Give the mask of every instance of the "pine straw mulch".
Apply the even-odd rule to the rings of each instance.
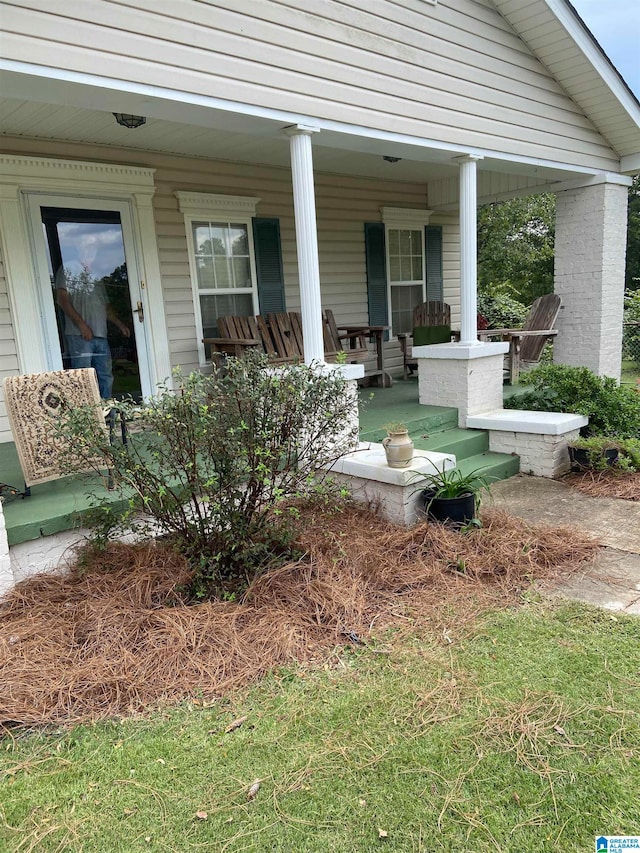
[[[464,534],[426,522],[408,530],[385,522],[367,510],[351,507],[334,514],[307,511],[301,541],[306,557],[262,576],[255,582],[242,602],[208,602],[187,607],[176,590],[188,577],[187,565],[167,544],[112,545],[98,557],[94,553],[91,570],[36,576],[17,585],[0,606],[0,724],[66,724],[143,711],[162,701],[175,701],[196,695],[207,700],[254,681],[272,668],[298,661],[312,666],[327,659],[338,645],[369,640],[373,629],[402,625],[452,632],[489,607],[512,605],[530,581],[573,568],[594,556],[598,546],[594,539],[567,529],[533,526],[495,510],[483,514],[484,528]]]
[[[640,501],[640,472],[630,473],[610,469],[602,471],[588,471],[570,474],[564,479],[570,486],[587,495],[594,497],[607,497],[633,501]]]

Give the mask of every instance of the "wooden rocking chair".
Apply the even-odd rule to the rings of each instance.
[[[412,346],[445,343],[459,337],[459,333],[451,331],[451,313],[449,304],[436,301],[429,301],[415,305],[413,317],[413,331],[411,336],[401,333],[397,335],[403,356],[403,376],[405,381],[417,366],[417,362],[412,356]]]
[[[517,384],[522,363],[529,365],[539,362],[545,345],[549,339],[559,333],[554,327],[561,305],[560,295],[554,294],[546,294],[536,299],[533,303],[521,329],[487,329],[478,331],[478,337],[482,340],[496,337],[509,343],[509,349],[506,369],[508,381],[512,384]]]

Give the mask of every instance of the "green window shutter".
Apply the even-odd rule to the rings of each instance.
[[[443,302],[443,283],[442,260],[442,227],[438,226],[426,226],[425,231],[426,259],[426,271],[427,301],[434,301]]]
[[[365,244],[369,323],[372,326],[388,325],[388,304],[384,224],[379,222],[365,223]],[[385,335],[385,340],[388,340],[388,331]]]
[[[281,246],[279,220],[274,218],[256,218],[252,219],[259,305],[261,314],[282,312],[286,312],[284,283]]]

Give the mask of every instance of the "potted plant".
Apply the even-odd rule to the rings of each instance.
[[[443,470],[426,476],[427,482],[421,493],[421,501],[424,511],[428,518],[437,521],[446,521],[462,525],[467,524],[474,519],[479,503],[479,493],[484,489],[488,489],[489,485],[487,480],[481,472],[485,469],[476,469],[465,474],[458,468],[447,470]]]
[[[619,442],[606,436],[589,436],[572,439],[567,442],[572,469],[577,470],[603,470],[615,464],[619,456]]]
[[[385,452],[388,466],[394,468],[405,468],[412,462],[414,450],[414,445],[408,434],[408,428],[406,424],[402,422],[395,422],[386,425],[387,435],[382,442]]]

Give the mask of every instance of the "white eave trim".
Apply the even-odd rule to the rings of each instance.
[[[621,170],[623,174],[632,176],[640,173],[640,153],[629,155],[622,157],[620,162]]]
[[[584,28],[581,20],[565,0],[545,0],[547,6],[564,27],[576,44],[635,123],[640,126],[640,107],[604,53],[594,41],[589,31]]]
[[[245,217],[255,217],[257,205],[262,200],[257,197],[231,196],[229,195],[176,191],[175,195],[179,203],[179,209],[183,214],[195,216],[204,215],[221,217],[226,219],[235,215]]]

